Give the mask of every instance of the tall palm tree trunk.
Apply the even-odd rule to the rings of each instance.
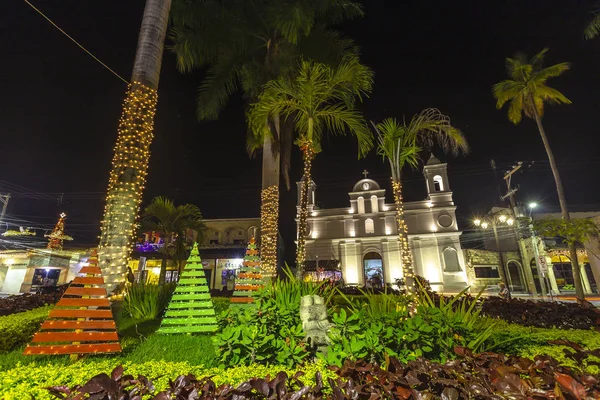
[[[297,270],[296,274],[299,279],[303,279],[304,269],[304,263],[306,259],[306,249],[305,245],[308,232],[308,224],[307,220],[308,214],[308,208],[310,184],[312,180],[311,174],[312,162],[315,154],[310,142],[302,145],[301,149],[303,154],[303,163],[304,167],[300,195],[300,207],[299,214],[297,247],[296,256],[296,266]]]
[[[566,199],[561,179],[552,150],[547,137],[540,117],[535,107],[533,107],[534,117],[544,146],[546,151],[554,178],[560,206],[562,218],[566,221],[570,221],[570,215],[568,211]],[[569,251],[573,275],[576,291],[576,297],[579,299],[585,299],[581,274],[577,257],[576,246],[573,242],[572,244],[569,244]]]
[[[157,92],[171,0],[147,0],[144,11],[138,42],[131,81],[124,103],[118,129],[118,133],[109,181],[106,205],[102,223],[99,247],[99,262],[105,276],[106,285],[109,293],[119,289],[124,283],[128,259],[146,178],[150,153],[149,148],[153,138],[154,117],[157,101]]]
[[[275,144],[269,134],[264,136],[263,148],[262,182],[261,201],[261,268],[265,277],[272,277],[276,275],[277,259],[278,224],[279,204],[280,157],[280,152],[274,148]]]
[[[392,185],[396,210],[396,222],[400,245],[400,250],[403,272],[406,288],[408,293],[413,293],[415,288],[414,270],[412,254],[409,246],[408,233],[407,227],[404,219],[403,206],[402,185],[400,179],[392,179]]]

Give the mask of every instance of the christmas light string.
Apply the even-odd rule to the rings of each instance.
[[[261,268],[265,277],[272,277],[276,275],[277,259],[278,220],[279,206],[279,190],[278,186],[274,185],[264,189],[261,193]]]

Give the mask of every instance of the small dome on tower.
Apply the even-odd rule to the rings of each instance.
[[[437,165],[441,164],[441,162],[432,152],[426,164],[428,166],[433,165]]]

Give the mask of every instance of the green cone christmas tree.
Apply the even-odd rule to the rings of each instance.
[[[166,311],[160,327],[157,333],[164,334],[209,332],[213,332],[217,330],[217,320],[213,304],[210,295],[208,286],[199,254],[197,243],[195,243],[179,281]]]
[[[254,294],[263,286],[263,278],[260,267],[260,259],[254,238],[251,238],[247,248],[242,267],[240,269],[236,278],[235,284],[235,288],[231,302],[233,304],[249,304],[254,303]]]

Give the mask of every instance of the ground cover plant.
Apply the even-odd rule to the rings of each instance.
[[[48,305],[53,305],[61,298],[68,285],[62,285],[51,292],[47,293],[38,293],[40,294],[28,293],[10,296],[4,298],[0,298],[0,316],[4,316],[16,313],[24,312],[30,310]]]
[[[4,316],[0,316],[0,353],[7,352],[18,346],[22,345],[28,342],[36,331],[38,330],[43,321],[47,319],[50,310],[53,306],[46,306],[27,311]]]
[[[362,361],[353,362],[348,360],[342,366],[332,368],[338,377],[328,377],[324,380],[319,370],[311,381],[302,378],[304,374],[298,372],[291,375],[284,371],[258,378],[254,377],[239,383],[225,380],[221,385],[222,376],[200,376],[192,374],[181,375],[169,382],[168,387],[161,391],[156,390],[155,384],[145,375],[124,375],[124,367],[118,366],[110,375],[103,373],[95,376],[84,384],[72,386],[62,385],[49,388],[49,392],[58,398],[78,399],[85,395],[98,399],[118,398],[123,399],[145,398],[157,400],[170,399],[297,399],[301,398],[318,399],[349,399],[370,398],[423,399],[433,398],[452,399],[499,399],[503,398],[568,399],[596,399],[600,397],[600,385],[597,377],[578,373],[560,366],[551,357],[537,357],[533,360],[488,353],[474,356],[468,349],[457,347],[455,351],[458,359],[443,364],[431,362],[422,358],[404,364],[390,356],[386,370],[378,365]]]
[[[516,299],[506,300],[496,297],[490,297],[485,299],[481,306],[483,315],[493,318],[498,318],[513,323],[528,326],[533,326],[543,328],[578,329],[587,329],[600,327],[600,312],[594,308],[585,307],[577,303],[553,302],[536,302],[529,300]]]

